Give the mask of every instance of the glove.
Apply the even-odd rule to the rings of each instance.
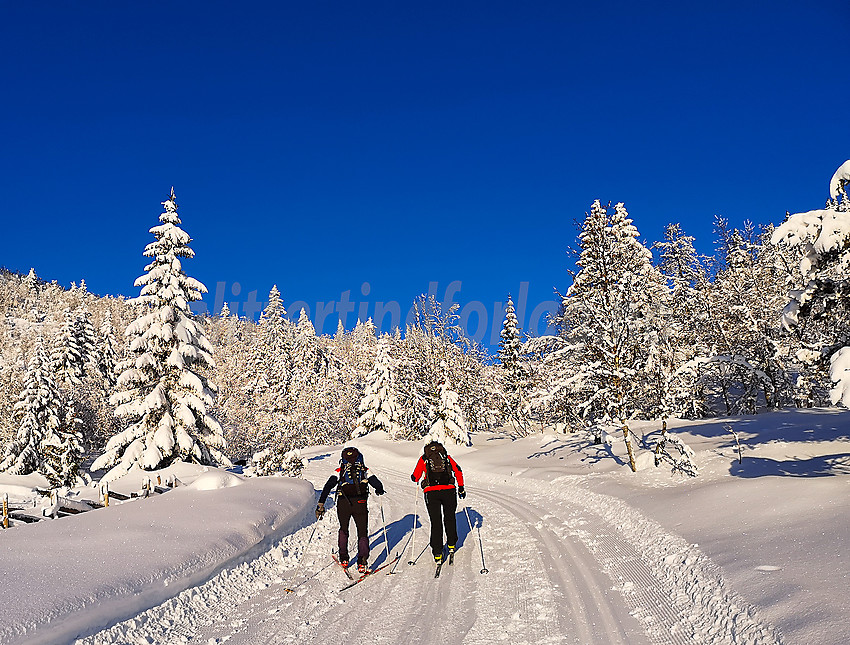
[[[465,488],[461,485],[458,489],[458,497],[463,500],[466,496]]]
[[[410,477],[411,479],[411,481],[415,483],[417,482],[417,479],[412,473]]]
[[[324,514],[325,514],[325,509],[324,504],[320,503],[319,503],[316,508],[315,512],[317,520],[321,520],[322,519]]]
[[[375,492],[377,496],[381,496],[381,495],[385,494],[386,491],[382,488],[378,489],[377,488]]]

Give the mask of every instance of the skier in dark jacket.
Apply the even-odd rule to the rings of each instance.
[[[430,544],[435,561],[441,564],[443,555],[443,525],[445,525],[445,535],[449,552],[453,554],[458,539],[456,519],[457,497],[465,498],[464,480],[461,468],[447,453],[444,446],[440,442],[433,440],[424,446],[423,454],[419,459],[411,476],[411,481],[416,482],[422,477],[421,485],[424,491],[425,501],[431,524]]]
[[[338,539],[340,564],[347,569],[349,562],[348,544],[350,519],[354,518],[358,539],[358,551],[357,555],[358,571],[362,573],[366,571],[369,553],[368,522],[368,510],[367,501],[369,492],[368,485],[374,487],[376,495],[383,495],[385,491],[383,486],[376,476],[369,475],[361,453],[355,447],[346,447],[342,452],[339,469],[327,481],[321,493],[316,510],[316,518],[321,520],[325,512],[324,505],[333,487],[337,487],[336,506],[340,526]]]

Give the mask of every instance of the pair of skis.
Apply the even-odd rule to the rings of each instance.
[[[349,567],[343,566],[335,554],[331,555],[335,562],[341,567],[346,575],[352,582],[339,590],[343,591],[352,587],[358,584],[370,576],[393,564],[399,560],[401,556],[398,553],[393,559],[388,561],[379,567],[368,571],[368,569],[357,578],[355,578],[349,570]]]
[[[440,562],[436,564],[436,569],[434,577],[436,579],[440,578],[441,570],[443,565],[446,560],[443,558]],[[453,551],[449,551],[448,558],[448,565],[451,566],[453,565],[454,556],[455,552]]]

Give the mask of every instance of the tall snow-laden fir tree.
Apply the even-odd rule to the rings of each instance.
[[[79,325],[77,317],[71,311],[69,307],[63,311],[63,322],[59,334],[56,339],[50,358],[51,369],[59,382],[69,387],[79,386],[85,373],[85,359],[79,344]]]
[[[509,294],[505,310],[505,317],[500,336],[498,355],[502,369],[501,373],[504,398],[504,415],[516,426],[524,427],[526,378],[525,370],[521,361],[521,353],[523,345],[513,301]]]
[[[430,429],[428,434],[431,438],[444,443],[451,441],[456,444],[465,445],[472,445],[467,424],[459,402],[458,393],[452,389],[447,377],[439,384],[439,405],[434,411]]]
[[[24,277],[23,282],[26,291],[34,293],[38,291],[38,277],[35,272],[35,268],[30,267],[30,272]]]
[[[293,384],[298,396],[305,388],[309,388],[314,385],[326,368],[325,358],[319,345],[314,326],[304,308],[301,308],[296,326],[292,351],[293,369]]]
[[[522,344],[518,321],[516,316],[514,304],[509,294],[505,309],[505,316],[500,337],[498,357],[502,365],[506,372],[515,373],[520,371],[519,361]]]
[[[76,405],[73,399],[69,399],[64,408],[64,417],[54,433],[45,439],[42,445],[44,456],[44,465],[43,470],[51,485],[57,487],[71,487],[78,483],[79,468],[83,460],[83,438],[80,429],[83,423],[77,414]]]
[[[829,377],[834,384],[830,393],[831,403],[850,407],[850,277],[850,200],[847,190],[850,185],[850,159],[837,169],[830,182],[830,196],[824,208],[792,215],[774,231],[771,240],[773,244],[784,244],[801,248],[803,255],[800,265],[802,283],[789,292],[789,300],[782,314],[782,325],[789,330],[795,330],[807,346],[798,351],[797,358],[803,362],[829,364]]]
[[[558,322],[567,341],[576,347],[573,355],[579,360],[580,372],[574,386],[585,393],[585,399],[580,406],[583,416],[590,424],[613,423],[622,429],[632,470],[636,469],[628,421],[635,415],[650,416],[660,404],[650,382],[655,367],[650,362],[650,337],[658,332],[660,317],[666,305],[667,291],[664,279],[651,262],[651,254],[638,240],[638,234],[622,202],[616,205],[612,214],[596,200],[585,220],[580,236],[581,255],[578,261],[579,270],[563,301]]]
[[[289,321],[285,318],[287,314],[278,286],[274,284],[269,294],[269,300],[261,315],[259,324],[262,338],[267,347],[277,352],[283,351],[291,342],[291,334]]]
[[[204,374],[204,370],[213,368],[212,349],[201,326],[192,318],[188,302],[199,300],[206,291],[205,285],[185,275],[180,258],[190,258],[195,255],[188,245],[192,239],[180,227],[176,199],[172,188],[170,198],[163,203],[165,209],[159,218],[161,224],[149,229],[156,239],[146,247],[144,255],[153,259],[145,269],[147,273],[136,280],[135,286],[142,287],[137,302],[142,305],[143,313],[126,329],[131,357],[121,364],[123,371],[117,382],[118,390],[110,400],[117,406],[116,414],[128,422],[128,427],[108,441],[104,453],[92,465],[93,470],[111,468],[104,478],[108,482],[126,473],[135,465],[146,470],[157,469],[177,460],[206,464],[229,463],[223,452],[225,445],[221,424],[206,411],[213,405],[215,390]]]
[[[76,320],[75,333],[83,367],[83,375],[95,370],[99,361],[98,354],[98,338],[91,320],[91,314],[86,306],[80,306],[75,313]]]
[[[384,431],[392,441],[404,438],[405,431],[402,425],[399,407],[393,391],[393,380],[389,342],[389,338],[383,338],[379,343],[374,369],[367,378],[366,388],[358,409],[360,416],[357,421],[357,425],[350,435],[353,439],[375,431]]]
[[[115,331],[112,322],[112,316],[111,311],[107,311],[103,321],[99,329],[99,343],[97,355],[97,368],[105,385],[108,390],[114,386],[116,381],[116,374],[115,374],[117,358]]]
[[[278,289],[275,284],[269,292],[269,300],[261,315],[257,334],[252,345],[252,370],[249,378],[253,381],[248,387],[262,398],[259,405],[270,414],[287,411],[291,405],[288,400],[292,376],[293,361],[292,354],[294,330],[292,325],[286,317],[287,313]]]
[[[44,347],[43,339],[40,335],[37,340],[35,350],[29,362],[23,389],[14,406],[13,417],[19,420],[16,437],[6,446],[3,459],[0,463],[0,470],[11,474],[24,475],[34,472],[39,472],[47,476],[49,468],[45,458],[45,442],[55,442],[61,421],[61,402],[58,390],[53,379]]]

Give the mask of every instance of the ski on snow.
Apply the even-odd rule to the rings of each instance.
[[[436,579],[440,577],[442,567],[446,560],[445,555],[438,564],[437,562],[434,578]],[[448,553],[448,564],[449,566],[453,565],[454,555],[454,550],[450,550]]]
[[[347,566],[344,566],[338,558],[336,554],[332,554],[331,556],[336,564],[343,570],[345,574],[349,579],[354,580],[354,578]]]
[[[343,591],[352,587],[356,585],[364,580],[368,577],[389,566],[393,564],[399,560],[401,556],[398,553],[393,559],[378,567],[372,570],[370,570],[362,574],[359,578],[355,579],[351,583],[339,590]]]

